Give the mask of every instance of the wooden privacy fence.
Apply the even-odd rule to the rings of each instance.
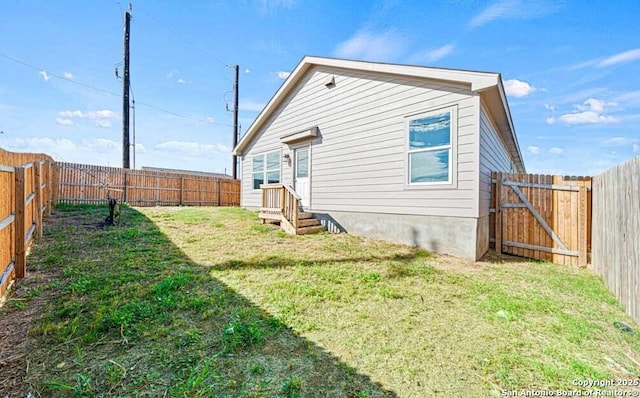
[[[559,264],[586,266],[588,262],[591,246],[591,177],[575,177],[525,174],[509,174],[494,172],[492,183],[492,207],[490,217],[490,239],[498,253],[505,253],[534,259],[550,261]]]
[[[26,274],[26,254],[34,238],[42,236],[43,218],[51,213],[55,192],[55,164],[52,159],[45,155],[19,154],[14,154],[0,149],[0,161],[11,165],[0,164],[0,295],[2,295],[14,278],[23,278]],[[17,166],[13,164],[30,159],[35,161]]]
[[[57,166],[59,171],[59,203],[77,204],[82,203],[103,203],[110,197],[134,206],[172,206],[176,205],[193,206],[240,206],[240,181],[227,178],[153,171],[137,170],[81,164],[58,162]]]
[[[640,166],[640,156],[628,161],[593,178],[593,237],[592,268],[601,275],[609,288],[616,296],[627,312],[636,322],[640,323]]]

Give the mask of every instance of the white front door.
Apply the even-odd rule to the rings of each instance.
[[[310,190],[310,156],[309,145],[294,149],[294,188],[296,192],[301,198],[301,204],[304,209],[309,208]]]

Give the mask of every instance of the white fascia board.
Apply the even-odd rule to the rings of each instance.
[[[302,61],[318,65],[349,69],[406,76],[471,84],[471,91],[481,91],[498,84],[499,74],[495,73],[439,68],[369,62],[338,59],[314,57],[305,57]]]

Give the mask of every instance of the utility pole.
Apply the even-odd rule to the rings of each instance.
[[[130,125],[129,118],[130,72],[129,68],[130,66],[129,48],[130,36],[130,23],[131,15],[129,11],[126,11],[124,15],[124,57],[123,90],[122,126],[123,138],[122,148],[123,152],[123,168],[128,169],[130,168],[130,149],[129,129]]]
[[[234,65],[235,73],[235,78],[234,91],[235,99],[234,97],[233,120],[233,148],[237,147],[238,139],[238,114],[239,92],[239,65]],[[233,161],[232,176],[234,180],[237,179],[237,156],[233,154]]]

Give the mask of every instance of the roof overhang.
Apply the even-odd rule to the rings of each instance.
[[[232,153],[241,156],[260,130],[309,70],[315,67],[327,67],[375,73],[380,74],[404,76],[468,85],[472,91],[478,93],[493,111],[492,116],[499,126],[497,126],[507,145],[510,152],[518,165],[518,169],[524,171],[524,167],[503,86],[500,74],[495,73],[453,69],[381,63],[309,56],[305,56],[298,64],[267,104],[249,128]]]
[[[313,126],[315,127],[298,132],[290,134],[280,137],[280,142],[287,144],[291,144],[315,138],[318,136],[318,126]]]

